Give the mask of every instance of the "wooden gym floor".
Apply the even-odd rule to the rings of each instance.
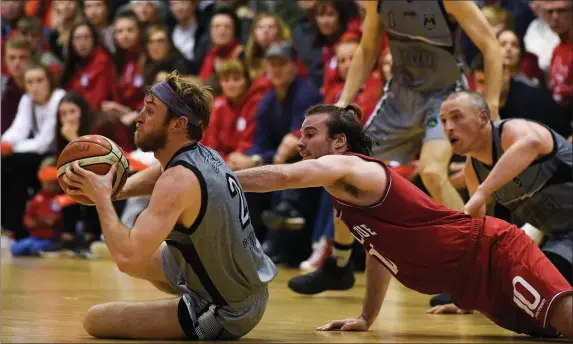
[[[346,292],[328,292],[312,297],[296,295],[287,288],[286,283],[298,271],[280,269],[278,277],[270,284],[270,300],[263,320],[252,332],[242,339],[243,342],[268,343],[278,342],[379,343],[403,343],[420,342],[444,343],[448,342],[465,343],[483,343],[542,342],[526,336],[517,335],[498,327],[480,314],[438,316],[424,314],[430,297],[407,289],[393,280],[379,317],[369,332],[317,332],[314,328],[331,320],[359,315],[365,285],[364,274],[358,274],[356,288]],[[171,297],[157,290],[148,282],[132,278],[118,271],[112,261],[90,261],[67,258],[50,259],[30,258],[15,258],[3,256],[1,262],[1,343],[58,343],[97,342],[83,330],[81,325],[85,312],[91,305],[115,300],[132,301],[166,298]]]

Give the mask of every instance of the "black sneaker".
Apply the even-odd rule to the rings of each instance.
[[[46,258],[52,258],[64,256],[72,257],[75,256],[75,252],[77,245],[76,239],[72,240],[60,240],[54,243],[54,244],[39,252],[40,256]]]
[[[450,294],[444,292],[438,295],[431,298],[430,302],[430,306],[434,307],[437,306],[444,305],[452,303]]]
[[[293,291],[300,294],[311,295],[320,293],[324,291],[331,290],[341,291],[350,289],[354,286],[355,280],[351,261],[346,266],[341,268],[336,265],[336,261],[334,257],[330,257],[325,260],[323,266],[311,273],[294,277],[288,283],[288,287]]]
[[[271,210],[267,210],[262,212],[261,217],[264,224],[268,229],[282,229],[299,230],[303,228],[305,224],[305,218],[295,209],[291,205],[286,202],[281,202],[275,209]]]

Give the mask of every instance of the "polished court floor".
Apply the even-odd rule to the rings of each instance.
[[[357,284],[353,290],[345,292],[330,292],[311,297],[294,294],[286,286],[286,282],[298,271],[281,269],[277,278],[270,286],[270,300],[265,316],[257,328],[241,340],[242,342],[271,343],[285,342],[294,343],[449,343],[567,342],[563,340],[540,341],[499,328],[483,316],[476,313],[469,315],[425,315],[429,297],[407,289],[393,280],[379,317],[369,332],[316,332],[316,327],[334,319],[340,319],[359,315],[365,286],[363,273],[358,275]],[[118,271],[112,261],[90,261],[67,258],[51,259],[29,258],[15,258],[3,256],[1,262],[1,343],[61,343],[100,342],[86,334],[81,325],[86,310],[93,304],[116,300],[133,301],[166,298],[171,297],[157,290],[149,283],[132,278]]]

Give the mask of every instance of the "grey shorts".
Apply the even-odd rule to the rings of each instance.
[[[374,157],[384,161],[395,161],[405,165],[411,162],[420,151],[423,142],[434,140],[447,140],[439,118],[439,114],[442,103],[451,93],[466,86],[465,79],[461,79],[456,85],[449,88],[426,94],[411,90],[391,79],[385,84],[384,95],[378,103],[374,111],[366,124],[367,128],[373,138],[373,153]]]
[[[539,247],[543,252],[547,252],[552,253],[566,259],[569,263],[573,264],[573,231],[564,234],[551,236]]]
[[[252,297],[246,306],[235,308],[216,305],[190,290],[186,285],[178,266],[171,255],[167,246],[165,244],[162,250],[162,259],[163,271],[173,289],[181,293],[182,297],[179,304],[178,315],[181,326],[186,335],[189,339],[208,340],[232,340],[240,338],[250,332],[261,320],[265,311],[269,295],[266,287],[258,294]]]

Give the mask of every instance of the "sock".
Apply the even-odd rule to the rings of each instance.
[[[333,245],[333,251],[332,255],[336,260],[337,266],[343,268],[341,267],[345,267],[348,263],[352,252],[353,244],[346,245],[337,243],[338,242],[334,242]]]

